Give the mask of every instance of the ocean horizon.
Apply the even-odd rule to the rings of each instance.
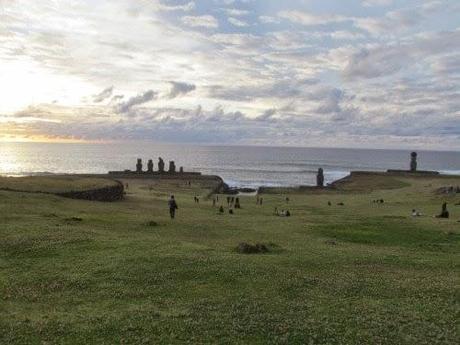
[[[48,143],[2,142],[0,146],[0,175],[21,176],[48,174],[76,174],[89,173],[100,174],[115,170],[135,169],[137,157],[143,159],[145,171],[149,159],[153,160],[156,171],[158,158],[162,156],[167,166],[169,161],[175,161],[177,168],[182,167],[187,171],[220,176],[232,187],[287,186],[314,185],[316,181],[316,173],[319,167],[324,169],[325,183],[330,183],[347,175],[352,171],[358,170],[367,171],[385,171],[389,169],[408,169],[411,150],[348,148],[333,148],[253,146],[203,145],[165,144],[140,142],[122,143]],[[438,151],[418,150],[418,169],[423,170],[435,170],[445,174],[460,174],[460,151]]]

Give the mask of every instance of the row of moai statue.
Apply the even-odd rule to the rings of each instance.
[[[161,173],[165,173],[165,165],[164,161],[160,156],[158,163],[158,172]],[[143,173],[143,166],[142,159],[138,158],[140,159],[137,159],[136,170],[137,173]],[[149,159],[147,166],[147,173],[154,173],[154,165],[153,160]],[[169,166],[168,173],[176,173],[176,166],[174,161],[169,161]],[[183,167],[180,167],[179,173],[183,173],[184,172]]]

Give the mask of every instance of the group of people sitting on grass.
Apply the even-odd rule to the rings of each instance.
[[[336,204],[338,205],[336,206],[344,206],[346,205],[342,202],[340,202]],[[332,202],[330,201],[328,201],[328,206],[332,206]]]
[[[446,218],[446,219],[450,217],[449,211],[447,209],[447,204],[445,201],[442,205],[442,209],[440,214],[433,216],[436,218]],[[419,217],[423,216],[423,214],[417,210],[413,208],[412,213],[412,217]]]
[[[240,201],[238,197],[227,197],[227,201],[229,208],[229,214],[234,214],[234,208],[237,209],[241,208]],[[175,213],[178,208],[174,195],[171,195],[168,204],[171,219],[175,219]],[[447,204],[445,201],[442,205],[441,213],[435,216],[437,218],[449,218],[450,215],[447,209]],[[274,215],[282,217],[290,217],[291,215],[290,211],[282,209],[280,212],[276,206],[275,208]],[[413,217],[418,217],[422,216],[422,213],[415,209],[412,209],[412,213],[411,213]],[[221,205],[219,208],[219,213],[222,214],[225,212],[224,207]],[[219,200],[217,195],[213,200],[213,206],[216,206],[216,202]],[[194,198],[195,203],[199,203],[199,199],[196,195]],[[373,202],[384,203],[383,199],[378,200],[374,200]],[[257,197],[257,203],[261,205],[261,198]],[[286,198],[286,202],[288,203],[290,199]],[[333,204],[329,201],[328,204],[330,206]],[[343,203],[339,203],[336,205],[344,205]]]
[[[284,209],[280,211],[279,211],[277,207],[275,207],[274,215],[282,217],[290,217],[291,215],[290,211],[288,210],[284,210]]]

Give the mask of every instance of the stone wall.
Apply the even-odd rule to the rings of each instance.
[[[117,180],[115,185],[92,190],[82,191],[73,191],[62,193],[55,194],[57,195],[68,198],[86,200],[95,201],[112,202],[122,200],[124,196],[124,187],[122,183]]]

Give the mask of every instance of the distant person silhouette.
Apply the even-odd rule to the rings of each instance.
[[[170,199],[169,199],[168,203],[170,214],[171,219],[174,219],[175,217],[175,213],[178,208],[178,206],[175,200],[174,195],[171,195]]]
[[[442,209],[441,214],[437,215],[436,218],[449,218],[449,213],[447,209],[447,204],[445,201],[442,205]]]

